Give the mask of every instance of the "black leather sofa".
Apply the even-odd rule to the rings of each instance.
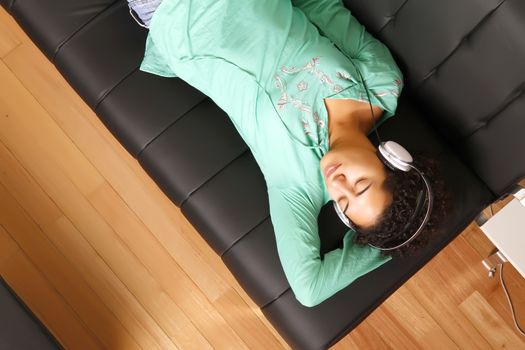
[[[450,242],[491,202],[512,192],[525,173],[525,3],[521,0],[375,0],[344,0],[345,4],[364,25],[390,48],[405,75],[406,88],[401,96],[397,115],[379,128],[384,138],[398,141],[410,150],[435,153],[444,163],[447,182],[455,194],[455,205],[443,223],[443,235],[416,258],[395,259],[359,279],[320,305],[308,308],[297,302],[280,265],[271,222],[264,178],[251,153],[224,112],[207,97],[178,78],[162,78],[139,71],[147,31],[136,24],[129,15],[126,0],[0,0],[4,6],[127,150],[136,158],[151,177],[196,228],[232,272],[238,281],[291,347],[299,349],[318,349],[330,347],[351,331],[390,295]],[[319,216],[322,253],[338,247],[346,230],[328,203]],[[195,141],[197,133],[209,143]]]

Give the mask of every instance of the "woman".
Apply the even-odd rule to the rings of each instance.
[[[365,79],[378,126],[394,115],[403,84],[403,77],[386,46],[371,36],[344,6],[340,0],[163,0],[146,23],[149,30],[141,70],[165,77],[179,77],[208,96],[227,113],[255,157],[267,182],[271,219],[275,233],[278,252],[285,274],[298,301],[308,307],[317,305],[348,285],[357,278],[392,259],[373,247],[360,244],[381,242],[398,231],[396,222],[404,220],[413,208],[416,190],[406,187],[418,184],[412,175],[396,174],[384,166],[367,136],[374,128],[365,88],[359,79],[357,68]],[[343,240],[343,246],[321,256],[317,220],[320,208],[332,200],[337,201],[346,214],[358,227],[359,233],[349,230]],[[416,247],[429,236],[422,233],[421,237],[393,254],[400,254]]]

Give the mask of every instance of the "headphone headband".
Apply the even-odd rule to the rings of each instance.
[[[417,237],[423,229],[429,220],[433,208],[433,204],[434,196],[430,184],[428,180],[420,170],[413,166],[409,164],[410,167],[416,170],[423,180],[425,184],[427,190],[428,200],[427,210],[424,218],[422,222],[416,231],[409,239],[402,243],[396,246],[388,248],[383,248],[375,246],[369,243],[369,245],[373,247],[378,249],[387,251],[396,249],[401,247],[409,243]]]

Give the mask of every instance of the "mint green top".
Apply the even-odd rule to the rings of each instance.
[[[353,240],[354,231],[350,230],[345,234],[343,247],[320,256],[320,243],[317,220],[320,210],[330,199],[320,167],[320,160],[329,149],[327,112],[323,99],[329,97],[367,101],[366,93],[353,64],[359,67],[370,91],[372,102],[385,110],[377,126],[394,115],[403,84],[402,74],[386,46],[370,35],[339,0],[200,0],[196,1],[163,0],[152,17],[146,43],[145,54],[139,70],[166,77],[179,77],[211,98],[231,119],[235,127],[254,155],[267,183],[271,218],[274,229],[279,257],[286,277],[298,301],[304,306],[312,307],[327,299],[362,275],[389,261],[391,257],[381,257],[379,249],[355,244]]]

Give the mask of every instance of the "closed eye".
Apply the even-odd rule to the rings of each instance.
[[[364,193],[365,192],[371,187],[372,183],[370,184],[363,190],[356,195],[358,196]]]
[[[372,185],[372,183],[370,183],[367,187],[357,194],[357,196],[359,196],[367,191]],[[348,218],[348,215],[346,213],[347,208],[348,210],[349,202],[346,207],[343,211]]]

